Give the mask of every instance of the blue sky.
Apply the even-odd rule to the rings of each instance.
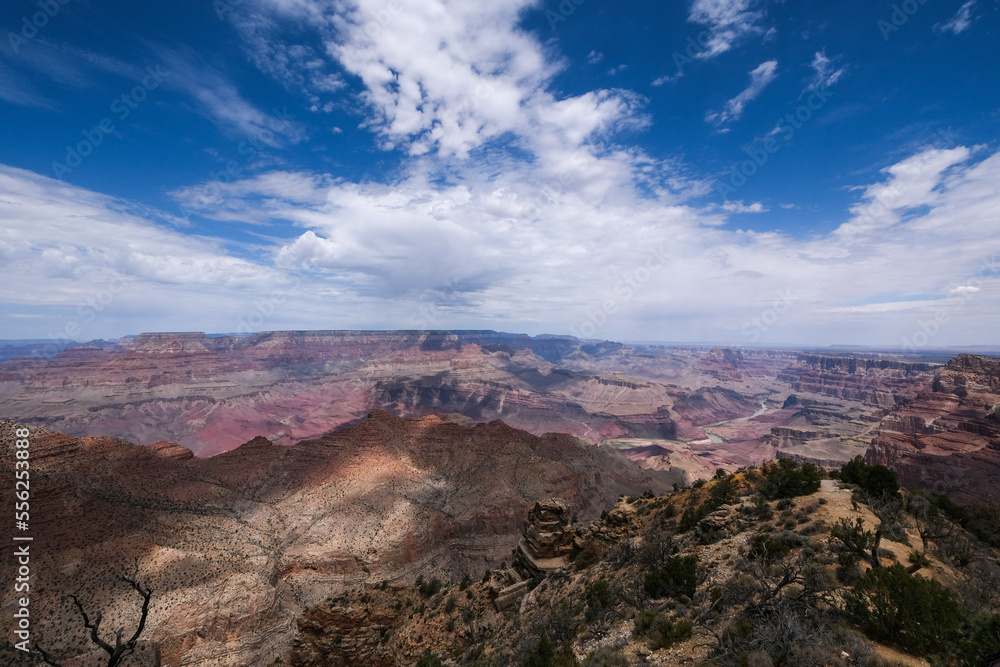
[[[681,2],[382,0],[227,0],[156,3],[10,0],[0,10],[0,238],[2,338],[89,339],[163,330],[236,331],[359,328],[480,328],[625,340],[700,341],[736,344],[853,344],[910,347],[995,344],[1000,316],[1000,70],[996,66],[1000,5],[998,0],[816,3],[769,0],[688,0]]]

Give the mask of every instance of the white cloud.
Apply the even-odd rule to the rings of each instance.
[[[992,340],[1000,311],[999,269],[981,270],[1000,249],[996,228],[1000,155],[963,147],[926,150],[886,167],[877,183],[866,183],[836,231],[802,239],[777,232],[734,230],[733,216],[755,212],[755,228],[767,228],[767,208],[760,202],[731,201],[698,210],[685,203],[706,184],[689,178],[683,164],[614,143],[616,131],[645,127],[644,97],[624,90],[599,90],[564,98],[552,92],[552,81],[562,65],[538,39],[517,27],[529,0],[496,3],[444,0],[387,5],[373,0],[260,0],[245,7],[259,14],[261,38],[285,59],[272,74],[291,87],[302,86],[324,106],[330,95],[305,70],[330,74],[333,59],[363,83],[369,128],[383,140],[411,152],[392,182],[350,182],[324,174],[273,170],[227,184],[208,182],[177,189],[171,195],[209,220],[252,223],[260,242],[252,248],[182,233],[159,222],[168,216],[22,171],[0,167],[0,259],[15,278],[0,287],[0,301],[21,314],[42,298],[48,313],[72,312],[115,271],[128,277],[135,290],[121,297],[117,334],[154,329],[234,330],[240,317],[275,289],[286,290],[262,328],[344,328],[457,327],[564,333],[604,318],[598,336],[611,338],[804,343],[883,342],[913,331],[914,309],[977,291],[934,342]],[[164,51],[200,112],[234,133],[268,130],[269,119],[219,73],[187,53]],[[757,27],[762,15],[751,2],[698,1],[691,15],[729,35],[714,46],[719,54]],[[721,124],[735,120],[777,75],[773,59],[751,71],[751,84],[713,118]],[[774,303],[776,293],[791,294],[792,303],[761,341],[750,340],[740,329]],[[268,26],[286,20],[308,34],[310,46],[298,51]],[[840,76],[821,50],[812,64],[818,77]],[[297,142],[302,131],[293,123],[273,135],[274,142]],[[438,307],[439,320],[419,325],[428,306]],[[493,149],[510,143],[530,155]]]
[[[596,64],[600,62],[604,59],[604,54],[593,50],[587,55],[587,62],[592,65]]]
[[[741,200],[737,201],[727,201],[722,204],[721,208],[728,213],[761,213],[769,211],[761,202],[754,202],[748,205]]]
[[[837,229],[836,233],[845,239],[892,227],[903,221],[903,212],[925,206],[932,206],[943,199],[942,176],[946,170],[969,159],[971,152],[966,146],[952,149],[929,149],[882,170],[891,176],[886,182],[866,186],[861,202],[851,208],[852,218]]]
[[[754,0],[694,0],[690,9],[688,20],[692,22],[707,25],[711,33],[704,50],[698,52],[697,58],[710,59],[728,51],[741,39],[752,34],[764,34],[764,30],[758,25],[764,16],[764,12],[755,8],[759,3]]]
[[[842,77],[847,68],[836,68],[823,50],[816,52],[813,60],[811,64],[814,73],[807,87],[810,90],[824,89],[834,84]]]
[[[724,110],[720,112],[709,112],[706,116],[706,121],[721,125],[737,120],[742,116],[746,104],[756,99],[771,82],[776,78],[778,62],[774,60],[770,60],[763,63],[750,72],[751,81],[747,88],[726,103]]]
[[[969,0],[962,5],[954,16],[949,21],[942,25],[935,25],[935,29],[941,32],[951,32],[956,35],[960,34],[970,27],[973,21],[972,10],[976,3],[976,0]]]
[[[610,300],[617,308],[599,337],[728,340],[734,344],[751,343],[740,331],[743,324],[770,306],[776,292],[792,291],[794,303],[768,337],[773,342],[825,343],[840,342],[891,343],[912,332],[917,317],[948,304],[946,299],[978,293],[951,316],[949,328],[934,344],[987,338],[1000,310],[1000,241],[993,232],[1000,195],[992,184],[1000,174],[1000,152],[973,163],[970,149],[922,152],[885,169],[885,180],[865,187],[848,221],[831,234],[802,239],[771,232],[732,231],[721,224],[729,216],[747,213],[768,214],[762,202],[732,201],[704,211],[647,197],[637,186],[631,160],[623,158],[616,171],[607,160],[584,158],[564,185],[541,164],[508,170],[469,165],[453,175],[450,186],[438,185],[433,160],[418,161],[397,184],[346,183],[319,177],[278,173],[224,186],[218,198],[227,206],[252,205],[274,224],[290,220],[300,231],[272,248],[277,270],[302,270],[346,299],[375,299],[386,313],[384,327],[407,326],[409,314],[448,298],[447,316],[433,326],[465,325],[542,332],[565,332],[577,327]],[[890,226],[858,225],[858,212],[886,191],[908,212]],[[278,183],[297,183],[295,197],[281,198]]]
[[[658,87],[671,82],[675,81],[683,76],[683,72],[679,72],[673,76],[669,75],[664,75],[655,79],[651,82],[651,86]]]
[[[496,164],[464,163],[443,185],[434,159],[415,160],[401,180],[392,184],[344,182],[321,175],[274,171],[200,192],[196,186],[174,193],[211,218],[247,209],[274,234],[238,256],[221,240],[190,236],[155,221],[157,212],[19,170],[0,167],[0,258],[12,279],[0,286],[0,307],[11,313],[43,313],[56,332],[119,273],[129,285],[80,338],[167,329],[231,331],[261,303],[274,312],[259,328],[458,327],[565,333],[596,317],[608,320],[596,335],[609,338],[805,343],[891,343],[912,332],[919,318],[961,297],[934,344],[989,341],[1000,323],[1000,238],[995,235],[1000,153],[982,156],[962,147],[949,151],[928,150],[886,168],[883,181],[866,186],[846,223],[833,233],[800,239],[775,232],[733,231],[726,217],[752,211],[766,225],[766,206],[736,200],[713,210],[699,210],[645,193],[634,156],[599,158],[583,151],[564,180],[543,163],[508,169]],[[910,213],[889,226],[858,225],[858,211],[889,190]],[[741,329],[775,302],[777,293],[791,294],[791,304],[760,341],[749,339]],[[8,335],[38,330],[40,319],[16,318],[9,321]],[[608,301],[616,307],[614,315],[601,314]],[[266,301],[277,288],[280,298]]]

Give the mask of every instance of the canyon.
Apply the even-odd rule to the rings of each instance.
[[[53,651],[97,657],[66,594],[75,593],[91,609],[106,610],[105,628],[128,627],[137,616],[139,597],[116,577],[132,563],[155,594],[140,664],[201,665],[269,665],[281,657],[312,665],[313,653],[339,654],[327,632],[333,626],[375,648],[386,629],[406,623],[397,608],[379,607],[385,618],[355,617],[360,595],[420,603],[411,586],[418,579],[450,582],[511,565],[476,595],[516,606],[535,573],[585,547],[574,536],[612,507],[602,524],[616,535],[633,498],[660,496],[780,457],[834,469],[857,456],[892,467],[904,482],[948,493],[964,504],[996,503],[1000,467],[1000,359],[963,353],[943,363],[873,354],[638,345],[474,331],[450,332],[278,332],[253,335],[149,334],[70,348],[50,358],[12,358],[0,363],[0,433],[3,475],[13,475],[15,429],[30,428],[34,596],[39,635]],[[421,645],[416,629],[406,643],[406,660],[416,660]],[[1,545],[5,567],[13,561],[13,547]],[[3,610],[13,609],[12,592],[4,591]]]
[[[98,436],[79,438],[34,428],[30,437],[31,471],[32,594],[35,631],[48,649],[62,653],[89,646],[77,611],[64,596],[74,592],[90,610],[105,610],[105,628],[133,626],[138,615],[134,592],[116,578],[134,562],[144,585],[156,591],[145,639],[154,642],[165,664],[230,665],[268,664],[285,652],[295,632],[295,620],[306,608],[351,588],[380,582],[409,583],[418,575],[448,580],[495,566],[507,557],[536,498],[558,496],[573,506],[573,521],[590,522],[622,495],[666,492],[681,478],[673,473],[639,469],[609,448],[594,447],[566,434],[535,436],[497,421],[477,425],[460,416],[402,419],[377,410],[361,422],[286,448],[259,436],[218,457],[195,458],[189,450],[167,442],[141,448],[123,440]],[[2,474],[13,478],[15,423],[1,422]],[[14,542],[0,545],[0,559],[7,568],[14,559]],[[2,609],[13,609],[14,594],[9,586],[4,591]]]
[[[887,409],[912,398],[931,382],[936,364],[887,358],[863,359],[781,350],[676,347],[581,341],[570,337],[517,335],[488,331],[313,331],[261,333],[249,336],[216,336],[199,333],[153,333],[71,347],[50,358],[12,358],[0,363],[0,416],[71,435],[120,437],[142,445],[171,441],[204,458],[226,452],[259,435],[282,446],[322,435],[379,409],[405,418],[457,412],[479,423],[497,419],[538,436],[555,431],[622,448],[627,457],[649,467],[682,469],[690,482],[721,467],[730,469],[784,455],[833,463],[846,461],[866,448],[869,433]],[[784,405],[793,393],[799,404]]]

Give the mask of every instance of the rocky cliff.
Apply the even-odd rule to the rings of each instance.
[[[986,500],[996,503],[1000,498],[1000,422],[996,421],[997,407],[1000,403],[1000,359],[974,355],[960,355],[938,371],[931,386],[884,418],[880,424],[866,458],[891,467],[898,471],[903,481],[950,492],[963,501]]]
[[[106,610],[105,627],[122,627],[134,620],[134,594],[115,580],[124,565],[137,561],[142,582],[155,590],[146,638],[159,646],[165,665],[268,665],[287,648],[303,610],[352,586],[383,581],[411,582],[418,573],[450,579],[460,572],[479,572],[507,558],[523,529],[523,520],[538,497],[557,496],[571,502],[581,521],[590,521],[621,494],[666,489],[680,476],[638,469],[611,449],[594,447],[567,435],[534,436],[498,421],[473,425],[461,417],[402,419],[377,410],[362,422],[286,448],[259,436],[228,452],[205,460],[170,442],[141,448],[119,439],[100,437],[77,438],[33,428],[31,437],[31,530],[39,556],[32,561],[35,627],[55,650],[68,650],[75,641],[85,645],[77,613],[63,596],[75,591],[91,610]],[[2,475],[13,476],[14,423],[1,423]],[[2,544],[0,558],[9,564],[13,547]],[[13,592],[3,593],[3,608],[8,608]]]

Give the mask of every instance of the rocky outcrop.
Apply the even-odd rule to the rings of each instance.
[[[911,398],[931,379],[937,367],[931,364],[906,362],[894,359],[812,355],[804,354],[777,376],[780,381],[787,382],[795,392],[807,392],[844,400],[855,401],[886,408],[902,399]]]
[[[1000,424],[992,418],[1000,398],[1000,359],[971,355],[959,355],[936,373],[931,387],[883,418],[871,442],[865,459],[892,467],[898,472],[903,483],[914,483],[946,492],[967,503],[976,499],[997,502],[1000,498]]]
[[[550,498],[536,502],[524,524],[523,536],[514,552],[514,563],[516,568],[528,577],[564,568],[569,564],[569,557],[573,549],[578,532],[573,528],[569,505],[562,499]]]
[[[233,665],[269,665],[291,641],[299,612],[362,582],[411,582],[417,574],[449,580],[497,566],[524,532],[524,518],[540,498],[563,497],[584,522],[593,519],[620,494],[669,489],[676,476],[637,468],[615,452],[559,433],[538,437],[498,422],[471,425],[433,416],[406,420],[375,410],[365,421],[286,448],[260,436],[227,453],[204,460],[169,442],[141,448],[119,439],[100,437],[77,438],[38,429],[31,429],[31,530],[45,545],[45,559],[32,560],[34,583],[46,593],[33,600],[37,626],[58,650],[84,638],[60,628],[78,628],[76,610],[60,603],[61,593],[76,592],[92,609],[126,609],[132,598],[115,578],[124,566],[138,559],[142,582],[155,590],[146,636],[160,647],[164,664]],[[566,519],[553,500],[539,504],[530,537],[542,554],[564,554],[566,543],[556,529]],[[15,423],[0,421],[0,474],[13,478]],[[355,612],[341,609],[334,612],[341,626],[356,622]],[[0,560],[12,558],[14,546],[0,543]],[[0,606],[9,605],[13,591],[5,591]],[[363,645],[371,636],[360,632],[358,639]]]

